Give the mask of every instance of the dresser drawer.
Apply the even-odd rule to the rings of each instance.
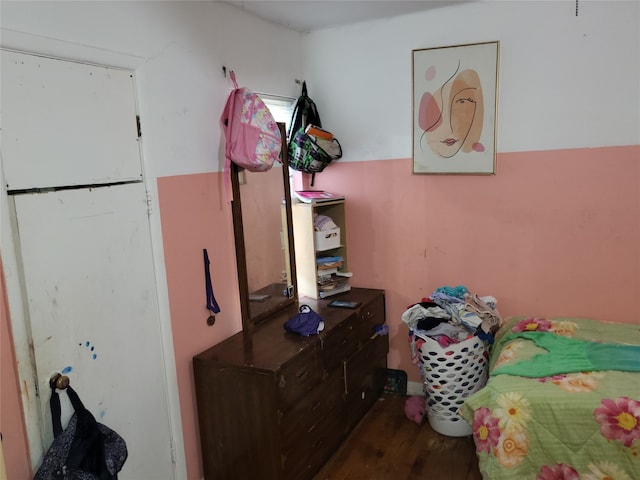
[[[343,361],[351,355],[358,348],[359,340],[359,333],[357,327],[357,317],[353,315],[329,332],[322,343],[322,360],[323,366],[326,372],[331,372],[342,365]]]
[[[372,301],[363,306],[360,311],[357,319],[358,329],[358,338],[362,345],[365,342],[375,333],[376,327],[385,323],[385,309],[384,296],[378,296]]]
[[[281,425],[283,451],[293,450],[301,438],[307,435],[313,430],[320,419],[328,416],[330,412],[343,402],[344,396],[344,381],[341,369],[337,369],[313,390],[299,399],[297,403],[287,412],[282,414]]]
[[[338,446],[345,436],[345,413],[344,406],[340,403],[324,417],[317,417],[314,425],[305,433],[298,433],[290,444],[290,448],[283,451],[282,457],[283,479],[294,480],[309,479],[323,464]]]
[[[388,336],[378,336],[368,342],[344,364],[345,371],[346,405],[350,428],[354,426],[373,404],[383,391],[386,380],[386,373],[388,346]]]
[[[298,399],[317,386],[321,381],[323,374],[323,369],[320,363],[320,343],[308,348],[301,353],[282,366],[277,378],[279,394],[279,404],[282,412],[287,411],[295,405]]]

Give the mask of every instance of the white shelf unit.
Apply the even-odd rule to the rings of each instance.
[[[344,200],[314,203],[293,203],[293,219],[298,295],[316,299],[324,298],[350,290],[349,277],[338,277],[342,283],[339,287],[332,289],[326,289],[318,284],[318,269],[316,260],[320,257],[342,257],[342,264],[338,272],[349,272],[348,265],[346,242],[346,231],[345,204]],[[339,242],[335,242],[331,248],[321,249],[315,234],[314,221],[314,214],[325,215],[331,218],[340,230],[339,235]]]

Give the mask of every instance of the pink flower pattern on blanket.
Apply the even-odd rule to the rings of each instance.
[[[633,442],[640,438],[640,402],[634,400],[627,397],[620,397],[614,400],[610,399],[603,399],[600,406],[594,410],[594,415],[600,426],[601,434],[606,438],[619,441],[627,447],[631,447]]]
[[[500,436],[500,430],[498,424],[499,420],[491,415],[491,409],[484,407],[475,410],[472,429],[478,452],[482,452],[491,453],[493,447],[497,446]]]
[[[532,317],[521,321],[514,325],[512,329],[513,332],[538,331],[551,331],[552,325],[552,321],[542,318],[536,318]]]
[[[536,379],[539,383],[545,383],[549,382],[568,392],[590,392],[595,390],[598,385],[598,381],[604,377],[603,372],[579,372],[581,373],[561,374],[548,377],[544,377]]]
[[[541,467],[540,472],[536,477],[536,480],[579,480],[580,476],[574,468],[565,464],[558,464],[554,465],[545,465]]]

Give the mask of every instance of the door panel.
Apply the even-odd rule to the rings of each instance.
[[[1,50],[2,74],[1,92],[3,125],[1,133],[5,176],[9,190],[76,185],[89,185],[141,179],[142,175],[137,131],[135,94],[132,72],[108,67],[90,65],[11,51]]]
[[[171,438],[159,322],[144,183],[16,196],[15,204],[34,354],[39,384],[41,409],[45,420],[45,444],[49,444],[52,438],[50,417],[48,380],[54,372],[67,371],[72,385],[97,420],[120,433],[128,444],[129,457],[122,471],[121,479],[173,478],[170,442]],[[72,411],[65,394],[61,393],[63,404],[63,426],[67,423]]]

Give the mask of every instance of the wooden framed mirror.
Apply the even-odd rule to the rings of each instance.
[[[235,163],[231,162],[231,182],[233,194],[232,209],[244,342],[245,352],[251,352],[253,328],[284,308],[297,301],[296,278],[289,171],[286,143],[285,124],[278,123],[282,140],[281,163],[276,163],[268,172],[251,172],[240,169]]]

